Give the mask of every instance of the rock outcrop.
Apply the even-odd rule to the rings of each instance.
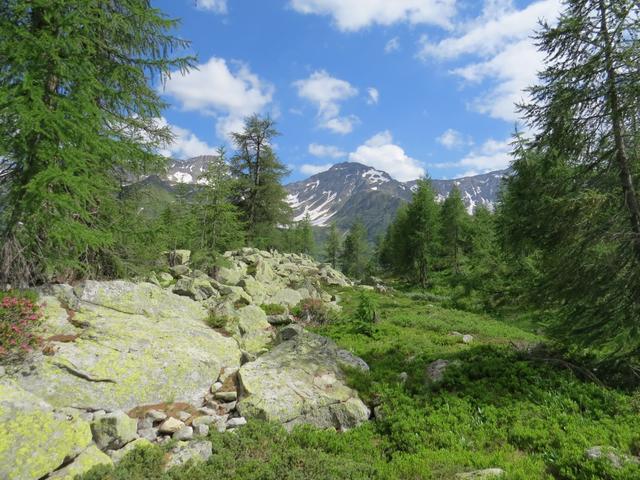
[[[335,308],[340,308],[322,288],[326,285],[349,285],[348,279],[330,267],[316,263],[310,257],[247,249],[225,254],[228,264],[213,278],[189,267],[189,251],[168,252],[166,271],[152,274],[146,282],[110,281],[87,281],[77,286],[55,285],[42,289],[41,302],[45,316],[39,331],[47,347],[20,364],[8,366],[0,371],[0,478],[35,480],[42,478],[70,479],[98,465],[116,463],[136,447],[173,440],[178,442],[167,458],[167,468],[191,460],[205,460],[212,452],[206,437],[211,428],[221,432],[243,427],[252,417],[282,422],[288,429],[303,422],[323,428],[350,429],[369,418],[369,409],[346,384],[344,367],[367,369],[367,364],[326,338],[306,332],[298,325],[277,326],[292,321],[288,311],[304,299],[313,298]]]
[[[279,422],[290,428],[298,424],[307,423],[326,428],[332,427],[342,431],[356,426],[369,418],[370,413],[367,407],[358,397],[357,393],[345,385],[344,366],[368,370],[368,366],[362,360],[346,351],[338,348],[331,340],[305,331],[301,331],[275,347],[270,351],[256,360],[241,367],[238,373],[241,396],[238,406],[240,412],[244,417],[259,418]]]

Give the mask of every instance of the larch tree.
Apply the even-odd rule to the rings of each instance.
[[[540,269],[543,273],[539,296],[546,307],[554,309],[558,319],[551,331],[565,341],[583,346],[599,345],[608,356],[639,355],[640,351],[640,214],[638,191],[640,169],[639,126],[640,114],[640,6],[636,0],[568,0],[556,26],[544,25],[537,38],[539,47],[546,55],[546,66],[537,85],[531,88],[531,101],[521,107],[534,135],[529,139],[518,138],[515,152],[514,173],[508,180],[504,198],[503,221],[511,246],[527,254],[537,250],[541,252]]]
[[[435,195],[428,179],[422,179],[417,182],[417,187],[412,200],[407,209],[407,225],[408,235],[406,248],[411,257],[412,272],[415,279],[423,288],[427,287],[430,281],[430,275],[433,269],[439,246],[439,207],[435,200]]]
[[[368,255],[369,247],[367,241],[366,229],[363,222],[358,218],[353,224],[347,234],[343,243],[343,249],[340,257],[343,270],[346,274],[354,278],[361,279],[365,275],[369,260]]]
[[[249,240],[257,247],[271,247],[275,241],[277,227],[291,223],[291,210],[286,201],[287,193],[281,183],[282,179],[290,172],[279,160],[272,147],[273,139],[279,134],[272,119],[253,115],[245,120],[243,131],[231,134],[237,152],[231,159],[231,173],[237,180],[235,200],[241,211],[247,227]]]
[[[114,242],[110,228],[118,208],[115,204],[121,176],[144,172],[161,166],[162,158],[156,154],[157,149],[171,139],[171,132],[157,123],[164,105],[152,80],[162,81],[174,70],[185,71],[194,63],[192,58],[173,55],[187,46],[186,42],[170,34],[177,22],[166,17],[147,0],[13,0],[0,3],[0,140],[2,210],[0,216],[0,282],[20,286],[58,278],[67,280],[84,275],[102,275],[111,273]]]
[[[330,227],[329,233],[326,240],[325,245],[325,252],[326,260],[331,264],[333,268],[337,268],[340,254],[341,246],[341,239],[340,234],[337,228],[337,226],[334,221]]]
[[[449,193],[442,205],[441,212],[441,235],[443,250],[454,273],[457,274],[461,273],[461,266],[465,244],[465,236],[468,223],[468,215],[459,190],[455,185]]]

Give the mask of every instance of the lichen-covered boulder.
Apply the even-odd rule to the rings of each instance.
[[[303,297],[300,292],[289,288],[285,288],[276,292],[270,299],[270,303],[284,305],[291,307],[295,306],[302,301]]]
[[[370,414],[369,409],[358,397],[357,392],[346,386],[343,368],[346,364],[353,368],[368,369],[367,365],[362,360],[346,351],[338,348],[334,342],[321,336],[304,331],[294,335],[254,361],[241,367],[238,373],[240,385],[241,398],[238,404],[238,411],[245,417],[259,418],[282,423],[289,429],[298,424],[311,424],[321,428],[333,428],[344,430],[354,427],[368,419]]]
[[[200,277],[192,278],[186,277],[178,280],[174,286],[173,291],[175,294],[189,297],[197,301],[205,300],[213,296],[217,296],[218,292],[213,287],[209,279],[205,277]]]
[[[259,307],[255,305],[248,305],[236,311],[235,314],[237,321],[237,329],[234,335],[242,350],[252,354],[264,353],[275,338],[273,328],[267,319],[266,313]]]
[[[99,417],[95,419],[91,425],[94,441],[103,450],[110,449],[115,450],[123,447],[128,443],[137,438],[137,421],[121,411],[115,411]]]
[[[47,477],[47,480],[74,480],[77,475],[82,475],[98,465],[112,465],[113,463],[110,457],[98,449],[95,445],[91,445],[69,464],[53,473]]]
[[[127,411],[138,405],[160,403],[168,399],[193,403],[201,401],[203,394],[217,377],[223,367],[239,367],[241,353],[235,340],[224,336],[210,328],[205,323],[208,313],[202,304],[147,283],[136,284],[122,281],[102,282],[89,281],[75,289],[75,314],[68,320],[82,329],[77,339],[69,342],[53,342],[56,351],[52,356],[37,355],[32,362],[33,369],[15,376],[16,381],[24,389],[40,397],[55,407],[68,407]]]
[[[16,480],[36,480],[60,467],[67,460],[77,456],[91,444],[91,431],[88,423],[76,418],[69,419],[67,415],[55,412],[50,405],[11,382],[3,381],[0,385],[0,478]]]

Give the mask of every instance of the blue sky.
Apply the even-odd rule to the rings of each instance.
[[[434,178],[451,178],[504,168],[509,162],[509,139],[519,121],[513,103],[526,97],[522,89],[533,82],[543,60],[530,38],[540,18],[554,19],[560,9],[560,0],[515,1],[503,0],[154,0],[153,4],[182,21],[178,35],[192,41],[192,51],[198,58],[199,69],[184,75],[174,74],[162,92],[170,105],[162,119],[172,127],[177,140],[164,151],[175,158],[185,158],[214,151],[216,146],[228,143],[228,133],[239,128],[244,117],[253,113],[269,114],[276,119],[281,135],[276,141],[277,155],[293,170],[288,180],[301,179],[341,161],[358,161],[384,170],[402,182],[426,174]]]

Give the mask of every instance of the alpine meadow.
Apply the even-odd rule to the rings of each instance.
[[[478,480],[640,480],[640,3],[631,0],[0,0],[0,479],[15,480]]]

